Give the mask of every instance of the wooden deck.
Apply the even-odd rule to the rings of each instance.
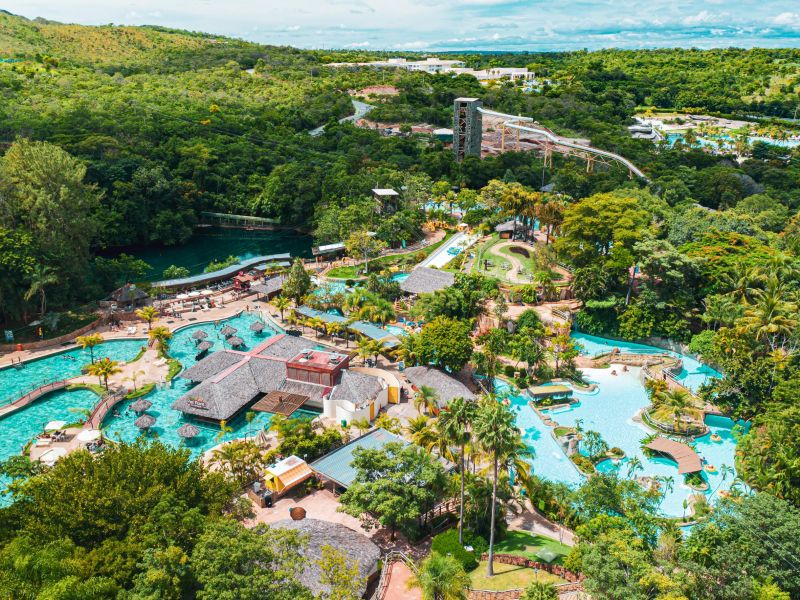
[[[269,393],[253,405],[252,410],[262,412],[267,412],[289,416],[305,404],[309,400],[308,396],[279,391],[277,390]]]

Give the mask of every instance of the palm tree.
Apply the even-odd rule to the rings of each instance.
[[[471,581],[459,562],[451,556],[446,556],[434,551],[428,558],[423,561],[418,572],[409,582],[409,587],[421,588],[423,600],[466,600],[468,591]]]
[[[125,378],[125,381],[131,381],[133,384],[133,391],[136,392],[137,390],[137,381],[138,377],[147,373],[143,370],[134,370],[131,374],[131,376]]]
[[[669,493],[673,491],[675,482],[674,477],[670,476],[662,476],[658,478],[662,485],[662,501]]]
[[[247,434],[249,437],[251,430],[251,426],[256,416],[256,412],[252,410],[250,410],[245,413],[245,418],[248,425]]]
[[[414,397],[414,407],[421,413],[427,413],[434,414],[439,409],[439,394],[435,389],[428,386],[421,386]]]
[[[147,322],[148,326],[148,331],[150,331],[152,326],[152,322],[156,320],[159,315],[158,311],[154,307],[150,306],[147,306],[142,308],[135,311],[136,316],[143,320]]]
[[[470,428],[474,421],[477,410],[476,404],[463,398],[453,398],[445,409],[440,413],[437,426],[442,435],[449,443],[458,444],[460,448],[460,495],[459,518],[459,541],[463,546],[464,495],[465,475],[465,457],[466,447],[470,439]]]
[[[627,462],[627,478],[633,479],[638,471],[643,471],[644,467],[641,461],[638,457],[634,456],[629,458]]]
[[[438,441],[438,437],[436,432],[432,426],[429,418],[424,415],[418,415],[415,417],[410,418],[404,429],[413,443],[427,450],[435,447]]]
[[[522,600],[558,600],[558,593],[556,587],[551,583],[537,580],[532,582],[526,587],[521,599]]]
[[[284,320],[284,312],[289,308],[291,303],[290,299],[285,297],[281,295],[282,296],[277,296],[270,301],[270,303],[274,308],[278,310],[282,321]]]
[[[44,316],[46,312],[46,288],[59,282],[58,277],[51,267],[36,263],[29,277],[29,287],[24,296],[24,300],[28,301],[38,294],[40,297],[40,316]]]
[[[350,421],[350,426],[355,428],[359,430],[359,434],[362,435],[370,429],[370,422],[368,418],[364,417],[362,418],[354,419]]]
[[[233,428],[227,425],[227,420],[221,420],[219,423],[220,430],[215,437],[215,441],[221,441],[227,433],[233,433]]]
[[[94,364],[94,347],[102,343],[104,340],[103,336],[97,333],[84,336],[80,336],[76,338],[76,343],[84,349],[89,349],[90,353],[91,363]]]
[[[495,530],[498,479],[501,460],[505,460],[518,446],[520,435],[514,424],[514,414],[492,395],[487,395],[480,402],[474,425],[474,433],[482,449],[491,454],[493,470],[492,489],[491,518],[487,576],[493,576],[493,565]]]
[[[328,336],[332,337],[340,333],[344,330],[344,326],[339,322],[333,321],[325,324],[325,329]]]
[[[361,338],[357,343],[357,356],[362,359],[362,360],[365,365],[367,359],[372,356],[373,352],[372,345],[372,341],[367,338]]]
[[[686,408],[691,404],[692,398],[690,394],[684,389],[677,388],[672,390],[667,390],[659,393],[656,399],[657,403],[672,409],[675,429],[679,430],[678,424],[680,417]]]
[[[97,376],[108,392],[109,389],[108,377],[121,372],[121,369],[118,365],[118,361],[113,361],[108,358],[105,358],[87,366],[87,373],[90,375]]]
[[[158,345],[160,350],[165,351],[168,349],[169,341],[173,335],[167,326],[158,326],[149,330],[148,336],[151,342],[156,342]]]

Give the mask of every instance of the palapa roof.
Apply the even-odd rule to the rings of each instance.
[[[398,436],[381,428],[377,428],[355,439],[315,461],[311,466],[316,472],[325,478],[345,488],[349,487],[354,482],[357,472],[352,466],[354,452],[357,448],[374,449],[382,449],[386,444],[394,442],[406,446],[407,442]]]
[[[212,347],[213,347],[213,342],[205,341],[201,341],[197,346],[197,350],[202,351],[200,352],[208,350]]]
[[[452,399],[460,397],[470,400],[475,398],[474,393],[465,385],[457,379],[438,369],[427,366],[418,366],[405,369],[403,373],[414,386],[418,389],[424,386],[432,388],[438,393],[440,407],[446,406]]]
[[[138,428],[143,429],[147,429],[156,423],[156,418],[148,414],[144,414],[135,420],[134,425]]]
[[[138,288],[133,284],[126,284],[111,293],[110,297],[115,301],[121,303],[126,303],[138,301],[148,297],[148,294],[142,290]]]
[[[649,449],[669,456],[678,463],[678,468],[679,474],[684,474],[702,471],[702,464],[700,458],[695,451],[691,449],[688,445],[662,437],[658,437],[645,446]]]
[[[200,429],[196,426],[188,423],[186,423],[177,430],[177,433],[180,437],[189,439],[195,437],[200,433]]]
[[[450,287],[455,282],[455,274],[448,272],[426,267],[416,267],[404,281],[400,282],[400,287],[404,292],[412,294],[419,294],[430,293]]]
[[[147,410],[152,406],[152,402],[145,399],[138,399],[130,405],[130,409],[137,413],[143,412]]]
[[[227,339],[227,341],[231,346],[235,347],[244,345],[244,341],[240,337],[236,336],[232,336]]]
[[[259,351],[259,355],[279,358],[288,360],[296,356],[302,352],[313,348],[315,344],[303,338],[281,334],[283,335],[271,336]]]
[[[357,404],[374,399],[383,389],[383,380],[374,376],[347,370],[341,373],[339,382],[333,389],[331,393],[331,399],[335,401],[346,400]]]
[[[196,340],[200,340],[204,339],[208,337],[208,333],[203,330],[198,330],[193,333],[191,337]]]
[[[541,386],[533,386],[528,388],[528,394],[533,398],[545,398],[555,396],[564,396],[562,395],[572,396],[573,390],[569,387],[565,385],[543,385]]]
[[[264,330],[265,326],[262,322],[258,321],[252,323],[249,327],[250,331],[260,332]]]
[[[269,295],[281,291],[283,287],[286,277],[284,276],[276,276],[268,279],[260,284],[252,285],[250,289],[260,294]]]
[[[212,377],[238,363],[242,361],[242,355],[228,350],[220,350],[210,355],[186,369],[179,374],[181,378],[196,382],[201,382]]]
[[[330,593],[330,587],[321,583],[322,578],[319,564],[323,546],[330,546],[340,551],[352,562],[358,565],[359,579],[363,580],[361,594],[366,591],[366,579],[376,571],[381,554],[380,548],[366,536],[341,524],[314,519],[307,518],[297,521],[288,519],[275,522],[273,527],[296,531],[308,541],[302,552],[306,559],[302,572],[298,574],[298,581],[318,596]]]
[[[220,334],[227,337],[231,336],[237,333],[237,329],[229,325],[225,325],[220,331]]]
[[[506,222],[498,224],[495,228],[495,231],[499,233],[506,232],[512,232],[515,228],[515,220],[511,220]]]

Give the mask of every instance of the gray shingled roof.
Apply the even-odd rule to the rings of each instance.
[[[426,366],[418,366],[405,369],[403,373],[414,386],[418,388],[425,386],[432,388],[439,394],[439,406],[446,406],[453,398],[462,397],[469,400],[474,399],[475,395],[462,383],[455,378],[440,370]]]
[[[192,381],[201,382],[216,375],[226,369],[241,361],[243,356],[238,353],[231,352],[227,350],[221,350],[211,354],[180,373],[179,377]]]
[[[331,393],[331,399],[336,401],[345,400],[357,403],[361,401],[370,400],[376,397],[383,388],[382,381],[380,378],[370,375],[347,370],[342,372],[339,383],[336,385]]]
[[[307,540],[307,546],[300,551],[306,558],[303,571],[297,575],[300,583],[312,591],[316,597],[330,592],[330,587],[321,583],[321,574],[319,565],[323,546],[330,546],[345,554],[348,560],[357,564],[361,581],[361,595],[366,591],[366,579],[376,571],[381,554],[380,548],[366,536],[341,524],[307,518],[299,521],[288,519],[276,522],[272,527],[296,531]]]
[[[448,287],[454,284],[455,278],[453,273],[425,267],[416,267],[405,280],[400,283],[401,288],[405,293],[416,294],[431,293]]]

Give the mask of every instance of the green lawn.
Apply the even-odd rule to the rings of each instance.
[[[369,266],[369,272],[376,272],[395,264],[406,258],[414,255],[418,252],[422,252],[427,256],[442,245],[447,240],[454,235],[454,232],[448,231],[443,239],[436,243],[428,246],[422,249],[411,252],[381,257],[370,261]],[[354,265],[334,268],[327,273],[325,277],[336,279],[357,279],[361,277],[360,271],[364,268],[364,265]]]
[[[562,544],[557,540],[542,536],[521,531],[508,531],[506,537],[495,545],[495,552],[498,554],[507,554],[523,556],[533,560],[541,560],[535,554],[543,548],[547,548],[559,556],[552,562],[556,564],[560,564],[563,557],[570,552],[570,547]]]
[[[487,566],[487,561],[481,561],[476,569],[470,573],[472,589],[503,591],[524,588],[532,582],[538,580],[556,584],[565,583],[560,578],[545,572],[519,566],[503,564],[494,562],[494,576],[488,578],[486,574]]]

